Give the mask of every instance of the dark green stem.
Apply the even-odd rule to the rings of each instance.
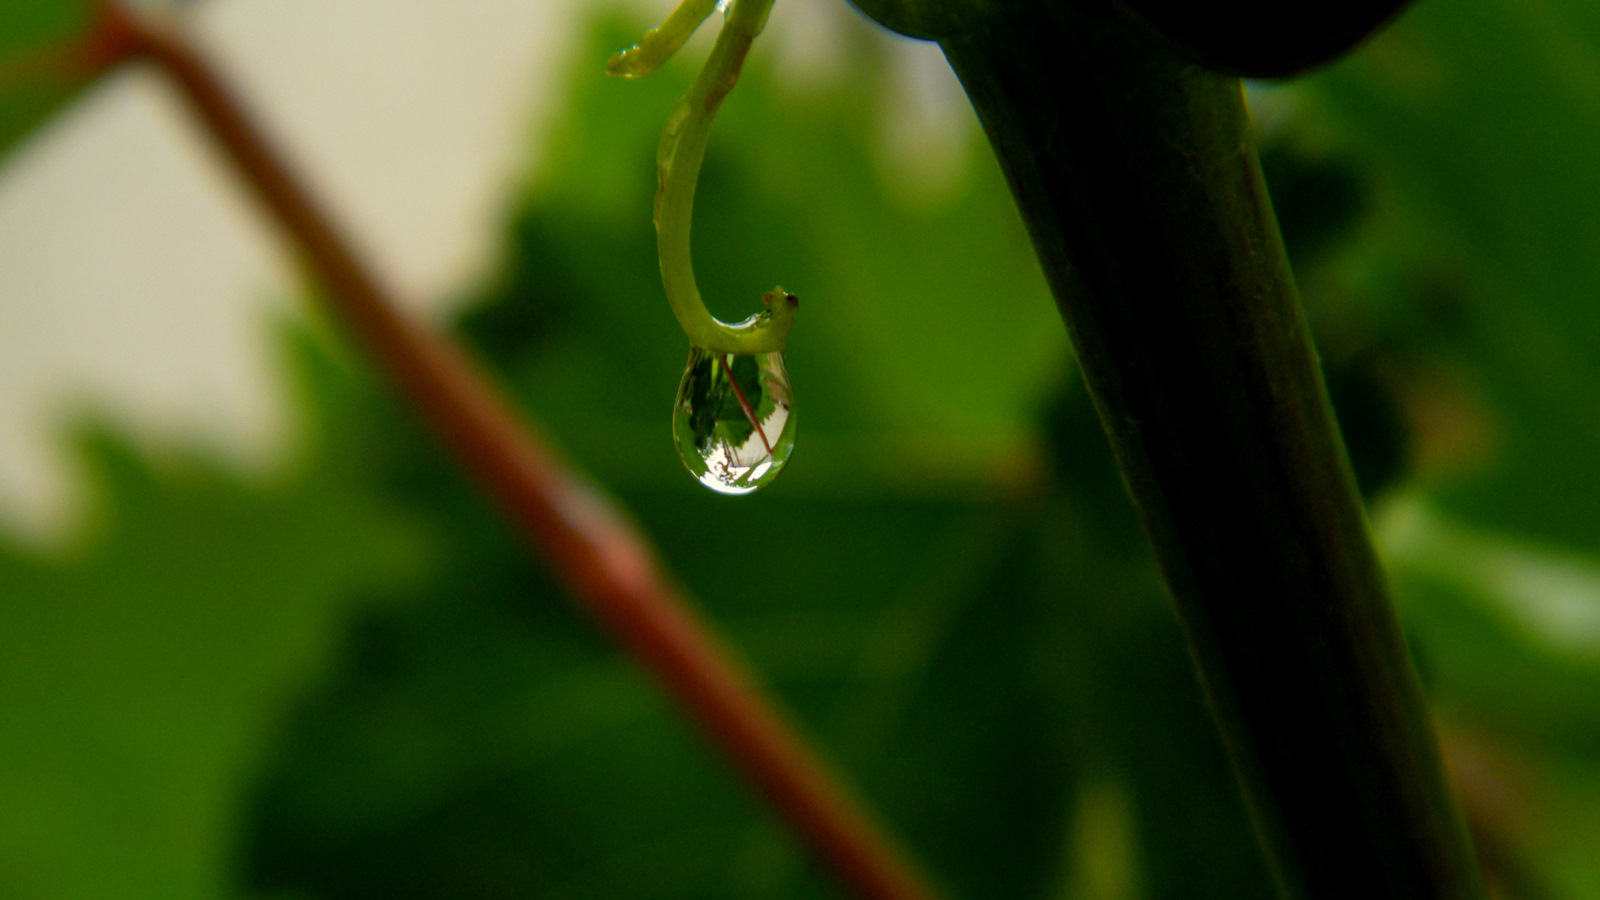
[[[1116,14],[1078,11],[1065,3],[1011,4],[942,46],[975,105],[1008,178],[1076,347],[1082,370],[1163,569],[1275,874],[1286,898],[1481,899],[1486,892],[1441,768],[1436,739],[1376,558],[1258,167],[1238,81],[1187,64]]]

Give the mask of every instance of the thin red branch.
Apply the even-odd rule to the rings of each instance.
[[[323,284],[325,300],[487,492],[506,508],[532,547],[563,577],[571,591],[668,689],[811,849],[859,896],[876,900],[927,900],[936,894],[853,796],[692,610],[657,560],[648,543],[601,492],[566,467],[532,429],[518,417],[477,366],[450,339],[408,319],[370,265],[360,257],[214,69],[176,28],[160,27],[125,12],[125,25],[137,35],[141,51],[172,78],[193,110],[290,237]]]

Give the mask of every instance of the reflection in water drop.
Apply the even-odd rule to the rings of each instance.
[[[785,465],[794,447],[795,423],[793,397],[781,352],[756,355],[724,354],[693,347],[678,393],[673,416],[674,439],[680,456],[692,475],[708,487],[723,494],[747,494],[773,481]]]
[[[726,16],[731,5],[732,0],[719,0],[716,4],[716,8],[718,12]]]

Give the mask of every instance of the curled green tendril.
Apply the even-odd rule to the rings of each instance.
[[[764,26],[773,0],[734,0],[706,63],[669,118],[657,155],[659,187],[655,200],[655,221],[661,270],[669,304],[691,344],[722,353],[755,354],[782,351],[799,303],[780,287],[763,295],[764,311],[738,324],[722,323],[709,313],[696,286],[690,252],[690,231],[694,195],[712,122],[719,107],[736,82],[752,41]],[[633,47],[611,58],[607,72],[623,77],[640,77],[655,69],[675,52],[716,7],[715,0],[684,0],[659,28],[651,30]]]
[[[611,57],[607,65],[607,74],[625,78],[638,78],[650,74],[674,54],[698,28],[716,7],[716,0],[684,0],[660,26],[647,32],[635,45]]]

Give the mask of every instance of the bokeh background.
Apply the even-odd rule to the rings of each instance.
[[[839,0],[783,0],[714,132],[696,211],[697,270],[714,312],[733,320],[778,281],[805,300],[788,356],[800,415],[798,454],[776,485],[746,499],[711,496],[681,470],[668,435],[669,404],[687,352],[659,289],[650,219],[656,136],[707,45],[703,35],[663,71],[638,83],[606,80],[602,62],[666,12],[662,3],[207,0],[183,12],[415,312],[459,333],[562,449],[629,509],[703,608],[955,897],[1264,898],[1272,895],[1171,615],[1001,178],[936,49],[884,34]],[[838,894],[638,669],[591,626],[350,345],[308,303],[309,286],[265,219],[154,73],[131,66],[68,99],[15,63],[81,20],[67,0],[4,0],[0,9],[0,511],[0,898],[795,898]],[[1600,353],[1600,9],[1580,0],[1426,0],[1350,59],[1293,84],[1250,86],[1266,171],[1373,522],[1486,866],[1502,898],[1600,898]]]

